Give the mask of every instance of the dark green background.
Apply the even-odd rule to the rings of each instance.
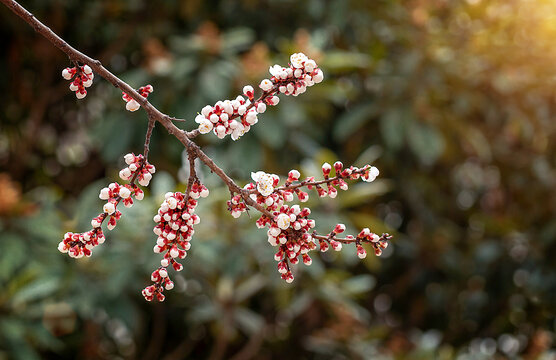
[[[554,359],[555,334],[556,256],[556,136],[555,107],[556,51],[556,2],[539,0],[399,1],[108,1],[27,1],[22,4],[78,49],[96,58],[135,88],[150,83],[155,90],[148,99],[164,113],[191,120],[179,126],[190,131],[193,117],[205,105],[236,96],[246,84],[258,85],[272,63],[286,64],[290,53],[302,51],[315,58],[325,72],[325,80],[297,98],[282,98],[278,107],[267,110],[253,130],[236,142],[205,135],[198,140],[208,154],[243,186],[252,171],[263,170],[283,175],[295,167],[305,175],[317,175],[321,162],[341,159],[346,165],[372,163],[382,171],[374,184],[356,184],[333,200],[313,197],[309,204],[322,233],[338,222],[345,222],[352,233],[365,226],[394,234],[392,245],[382,257],[358,261],[354,248],[313,257],[313,266],[298,265],[294,284],[281,282],[264,230],[258,230],[247,216],[235,221],[226,210],[227,191],[217,177],[200,169],[211,196],[199,203],[200,220],[183,272],[174,276],[176,285],[163,304],[146,304],[140,293],[160,257],[151,252],[155,241],[152,218],[166,191],[184,190],[183,146],[160,127],[154,130],[150,159],[158,170],[144,199],[131,208],[91,258],[74,261],[55,250],[65,231],[87,231],[91,217],[102,209],[98,191],[116,178],[126,152],[141,152],[147,118],[144,112],[127,113],[119,92],[97,76],[87,98],[78,102],[60,75],[69,59],[4,7],[0,7],[0,230],[0,359],[70,358],[91,359],[248,359],[488,359],[493,358]]]

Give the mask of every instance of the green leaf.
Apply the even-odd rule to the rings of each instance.
[[[56,291],[59,287],[60,283],[60,279],[56,278],[50,278],[40,277],[17,292],[13,298],[13,303],[24,303],[33,301],[42,298],[46,297],[50,295]]]
[[[365,182],[351,184],[348,191],[343,191],[339,190],[338,198],[342,207],[349,207],[359,205],[367,202],[373,198],[384,194],[391,190],[391,183],[386,180],[376,180],[371,183],[363,183]]]
[[[208,99],[224,99],[230,90],[230,78],[233,74],[233,68],[229,67],[232,65],[228,62],[223,61],[219,61],[208,64],[204,67],[199,74],[198,85],[200,92]]]
[[[231,29],[222,35],[222,52],[236,53],[240,51],[248,49],[250,45],[255,39],[255,34],[253,30],[248,28],[234,28],[236,29]]]
[[[321,66],[326,69],[333,72],[336,71],[344,71],[364,68],[368,68],[371,64],[371,57],[367,54],[351,52],[335,51],[337,52],[329,52],[321,63]]]
[[[171,75],[181,81],[185,81],[191,73],[192,73],[197,69],[198,65],[196,59],[191,57],[182,57],[174,63],[173,71]]]
[[[4,233],[0,242],[0,279],[4,281],[8,280],[17,268],[25,263],[26,259],[27,259],[25,247],[25,243],[21,237],[12,233]]]
[[[361,275],[352,277],[346,280],[342,284],[343,288],[350,294],[358,294],[365,293],[373,289],[376,284],[376,279],[371,275],[365,274],[367,275]]]

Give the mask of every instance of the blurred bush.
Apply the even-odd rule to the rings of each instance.
[[[280,281],[265,234],[253,226],[253,219],[232,220],[224,206],[228,193],[211,173],[202,173],[212,197],[200,203],[201,222],[183,272],[176,276],[176,286],[163,304],[146,304],[140,294],[157,259],[153,252],[152,218],[166,190],[183,190],[185,175],[183,147],[156,127],[149,156],[159,170],[146,198],[132,208],[92,258],[75,261],[60,255],[55,248],[66,230],[84,231],[99,209],[98,190],[116,177],[126,151],[141,151],[146,123],[145,114],[124,112],[119,92],[97,77],[85,101],[76,101],[59,74],[69,63],[66,57],[5,8],[0,9],[1,72],[0,191],[0,358],[142,358],[146,359],[219,358],[448,359],[512,358],[554,359],[556,271],[552,258],[556,252],[556,178],[554,78],[556,68],[554,47],[556,3],[550,0],[384,1],[219,1],[151,2],[144,1],[54,2],[41,0],[25,6],[73,45],[97,59],[134,86],[153,84],[152,102],[163,112],[190,120],[204,105],[236,95],[245,83],[257,84],[273,63],[285,63],[289,53],[302,51],[315,58],[325,71],[325,82],[265,113],[257,127],[238,142],[199,139],[204,149],[240,182],[248,180],[250,171],[261,169],[281,174],[298,167],[306,175],[316,174],[322,162],[340,159],[346,164],[373,163],[381,169],[381,180],[369,185],[357,184],[333,201],[312,201],[317,224],[322,230],[341,220],[352,230],[369,225],[377,232],[392,231],[396,238],[383,256],[359,262],[352,249],[314,259],[312,267],[300,267],[292,286]]]

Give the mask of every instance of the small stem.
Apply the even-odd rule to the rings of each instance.
[[[185,197],[185,203],[187,204],[188,200],[189,200],[191,188],[195,181],[198,181],[195,168],[195,161],[197,157],[196,153],[192,150],[188,149],[188,153],[189,169],[190,170],[187,187]]]
[[[366,243],[373,243],[372,241],[363,239],[356,237],[350,239],[346,238],[339,238],[334,235],[332,233],[328,235],[318,235],[316,231],[314,231],[312,235],[313,238],[318,240],[322,240],[328,242],[329,244],[331,240],[346,244],[365,242]],[[388,240],[392,238],[391,234],[385,233],[384,233],[380,236],[380,240]]]
[[[141,166],[142,168],[143,163],[147,161],[150,148],[150,141],[154,127],[155,127],[156,121],[154,118],[149,117],[148,129],[147,129],[144,146],[143,156],[144,158],[142,163]]]

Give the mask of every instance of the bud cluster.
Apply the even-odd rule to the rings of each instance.
[[[316,62],[302,53],[295,53],[290,56],[290,63],[288,67],[283,67],[277,64],[270,67],[269,71],[272,76],[271,79],[263,79],[259,86],[264,91],[268,91],[273,87],[277,88],[281,94],[297,96],[305,92],[307,88],[319,83],[323,80],[323,74],[322,70],[318,68]]]
[[[266,96],[258,100],[254,100],[254,91],[252,86],[244,86],[243,92],[247,99],[242,96],[238,96],[235,100],[218,101],[214,106],[207,105],[201,110],[201,114],[197,115],[195,121],[199,124],[198,129],[201,134],[205,134],[213,131],[216,136],[222,139],[227,135],[231,135],[232,140],[236,140],[250,130],[251,126],[258,122],[257,115],[265,112],[267,105],[275,105],[279,103],[279,98],[275,96]]]
[[[142,154],[136,155],[132,153],[127,153],[124,158],[125,161],[128,166],[121,170],[119,173],[120,178],[124,180],[137,179],[138,183],[143,186],[148,186],[153,174],[155,173],[155,167],[147,162],[144,161],[144,157]]]
[[[126,108],[127,110],[132,112],[137,110],[140,108],[140,104],[134,99],[126,93],[122,91],[122,98],[126,103]],[[149,94],[153,92],[154,89],[152,85],[145,85],[147,86],[140,87],[137,91],[140,95],[146,98],[147,98]]]
[[[357,251],[359,258],[366,258],[366,253],[364,249],[361,245],[361,243],[369,243],[373,246],[376,256],[380,256],[382,254],[382,250],[388,248],[388,240],[392,237],[388,234],[383,234],[380,236],[370,231],[369,228],[364,228],[357,236],[355,240],[357,248]]]
[[[94,227],[100,227],[102,222],[106,216],[109,216],[109,220],[106,227],[111,231],[116,225],[116,221],[121,218],[121,212],[116,208],[120,201],[128,208],[132,207],[133,203],[132,195],[137,200],[142,200],[144,196],[144,192],[135,184],[129,184],[121,185],[115,182],[100,190],[99,199],[107,201],[103,208],[103,214],[101,214],[92,220],[91,225]]]
[[[208,189],[202,183],[196,182],[192,184],[187,195],[180,192],[170,192],[165,195],[165,198],[153,220],[157,223],[153,230],[158,237],[153,250],[156,253],[164,254],[161,262],[161,266],[151,274],[151,279],[153,284],[143,289],[142,293],[146,300],[151,301],[155,298],[159,301],[164,301],[165,298],[163,294],[164,289],[170,290],[174,287],[174,283],[170,279],[167,268],[171,265],[175,271],[181,271],[184,266],[175,259],[182,259],[187,256],[187,252],[191,247],[190,242],[194,233],[193,226],[200,222],[200,218],[195,212],[198,197],[205,197],[209,195]]]
[[[279,65],[275,65],[269,68],[271,79],[264,79],[259,86],[264,92],[256,101],[254,97],[254,90],[252,86],[248,85],[243,88],[243,93],[246,98],[239,96],[234,100],[218,101],[214,106],[206,105],[195,119],[198,124],[198,130],[202,135],[212,131],[220,140],[229,134],[234,141],[250,130],[251,126],[258,122],[257,115],[265,112],[267,105],[277,105],[280,99],[275,95],[279,93],[296,96],[306,91],[306,88],[323,81],[323,74],[314,61],[301,53],[290,56],[290,63],[288,67],[283,67]]]
[[[336,251],[340,251],[342,248],[342,244],[355,244],[356,246],[357,254],[360,259],[366,258],[366,250],[363,248],[362,243],[367,243],[372,245],[376,256],[380,256],[383,249],[387,248],[388,244],[388,240],[392,237],[389,234],[385,233],[380,236],[370,231],[369,228],[365,228],[355,237],[352,235],[348,235],[343,238],[338,238],[337,235],[345,231],[345,224],[337,224],[331,233],[325,236],[314,234],[316,239],[319,241],[319,247],[321,252],[326,252],[331,247]]]
[[[102,229],[98,227],[83,233],[77,233],[67,232],[64,236],[62,241],[58,245],[58,250],[62,253],[67,253],[71,257],[76,258],[80,258],[84,256],[91,256],[93,248],[98,245],[104,243],[105,239]]]
[[[87,93],[86,88],[90,87],[93,81],[94,75],[90,66],[84,65],[71,68],[65,68],[62,72],[62,77],[67,80],[72,80],[72,81],[69,87],[71,91],[74,91],[77,99],[81,99],[85,97]]]
[[[355,180],[360,179],[367,182],[374,181],[379,173],[378,169],[369,165],[360,168],[352,166],[345,168],[341,162],[337,162],[332,166],[327,163],[323,164],[322,169],[324,180],[317,181],[314,177],[308,177],[301,181],[299,171],[291,170],[283,186],[278,186],[280,180],[278,176],[260,171],[251,174],[253,181],[243,188],[249,192],[250,198],[262,207],[265,211],[256,223],[259,228],[268,227],[267,233],[269,244],[279,247],[275,256],[282,279],[289,283],[294,279],[289,264],[297,264],[301,259],[305,265],[309,265],[313,262],[308,253],[316,249],[318,244],[321,251],[327,251],[330,245],[336,252],[342,249],[342,243],[355,243],[359,257],[363,258],[366,253],[360,243],[372,243],[376,255],[380,255],[382,249],[387,246],[387,233],[382,237],[372,233],[368,229],[364,229],[357,237],[349,236],[345,239],[339,239],[334,236],[345,231],[345,225],[339,223],[329,236],[322,236],[313,230],[315,226],[315,220],[308,218],[312,211],[307,207],[302,209],[298,204],[290,206],[285,203],[293,201],[295,193],[301,203],[307,201],[309,195],[300,188],[315,189],[320,197],[329,196],[334,199],[338,193],[336,188],[347,190],[348,186],[345,180],[351,179]],[[238,217],[248,209],[240,194],[235,196],[228,203],[228,208],[233,217]],[[333,166],[335,173],[335,177],[329,177]]]
[[[127,154],[124,158],[126,162],[129,166],[120,171],[120,175],[123,179],[122,172],[125,170],[130,172],[128,177],[123,180],[131,180],[128,184],[122,185],[115,182],[102,189],[99,194],[99,198],[106,201],[103,207],[103,212],[98,215],[91,220],[92,230],[82,233],[73,233],[69,232],[65,234],[63,239],[58,246],[58,250],[63,253],[68,253],[69,257],[79,258],[85,256],[91,256],[91,250],[98,245],[104,243],[105,239],[101,226],[104,221],[108,218],[107,228],[110,230],[114,229],[118,220],[120,220],[122,213],[117,209],[117,205],[121,202],[128,208],[133,205],[133,197],[137,200],[142,200],[144,196],[144,192],[134,183],[137,178],[140,184],[146,186],[150,180],[154,171],[154,167],[144,160],[143,155]],[[148,180],[146,180],[146,174],[148,174]]]

